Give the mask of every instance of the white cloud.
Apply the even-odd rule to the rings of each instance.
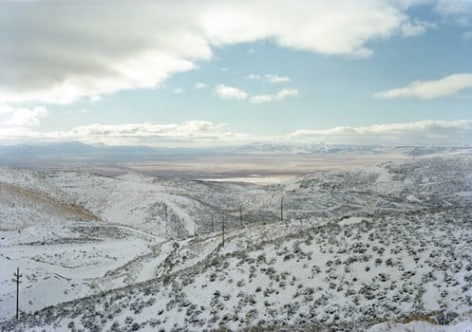
[[[431,29],[436,28],[436,25],[432,23],[423,21],[415,20],[411,21],[408,21],[403,24],[401,28],[402,35],[406,37],[414,37],[423,34],[428,30],[426,29]]]
[[[416,81],[411,83],[405,87],[393,89],[376,93],[374,97],[383,98],[399,98],[414,97],[424,99],[432,99],[442,97],[455,95],[465,89],[472,88],[472,74],[468,73],[459,73],[457,74],[450,75],[438,80],[426,81]]]
[[[261,95],[256,95],[250,98],[250,103],[255,104],[269,103],[274,101],[275,99],[275,95],[271,94],[265,94]]]
[[[288,135],[287,139],[297,141],[324,142],[350,144],[437,144],[445,145],[452,144],[463,144],[468,143],[472,134],[472,120],[447,121],[430,120],[408,123],[382,124],[363,127],[338,127],[321,130],[298,130]]]
[[[39,86],[31,90],[24,91],[4,89],[0,89],[0,102],[7,104],[29,103],[36,102],[48,104],[71,104],[83,97],[88,97],[92,96],[92,100],[97,100],[102,94],[110,94],[122,90],[126,90],[140,88],[152,88],[167,79],[171,73],[175,73],[189,70],[195,68],[194,63],[184,60],[178,60],[156,54],[143,54],[138,58],[124,61],[123,63],[115,64],[108,69],[113,73],[100,76],[100,72],[85,74],[73,75],[57,83],[52,83],[48,87],[46,82],[44,86]]]
[[[29,102],[59,104],[73,103],[81,98],[109,94],[122,90],[156,87],[173,74],[194,69],[198,61],[212,59],[212,47],[270,39],[279,46],[325,54],[359,57],[371,56],[373,52],[367,45],[370,41],[390,37],[400,33],[404,24],[409,34],[417,34],[420,28],[414,28],[404,9],[396,1],[374,0],[345,1],[341,0],[311,0],[275,1],[271,0],[233,1],[204,0],[198,1],[166,1],[140,2],[139,7],[131,0],[101,3],[60,1],[2,2],[3,15],[0,25],[2,33],[2,73],[0,81],[0,103],[8,104]]]
[[[193,138],[205,138],[214,137],[216,133],[220,134],[221,125],[216,125],[208,121],[190,121],[179,124],[153,124],[149,123],[116,125],[108,125],[96,124],[77,127],[70,131],[66,132],[55,132],[50,135],[68,135],[73,137],[82,138],[98,137],[123,138],[127,137],[130,138],[136,137],[145,138],[155,138],[170,137],[178,139]]]
[[[276,84],[277,83],[284,83],[289,82],[291,81],[289,77],[285,76],[281,76],[270,74],[268,75],[266,75],[266,77],[270,83]]]
[[[262,78],[262,76],[257,74],[251,74],[247,75],[247,78],[251,80],[261,80]]]
[[[199,82],[195,84],[194,88],[197,89],[203,89],[207,87],[207,85],[206,84],[202,82]]]
[[[223,99],[235,99],[242,100],[246,99],[248,95],[245,91],[235,87],[228,86],[223,84],[218,84],[215,88],[216,93]]]
[[[244,134],[232,132],[226,129],[226,124],[217,124],[207,121],[188,121],[183,123],[165,124],[141,123],[116,125],[96,124],[76,127],[65,131],[42,132],[36,131],[26,128],[17,127],[15,128],[11,127],[4,131],[0,131],[0,141],[20,142],[25,141],[78,141],[86,143],[98,143],[132,145],[135,144],[142,144],[166,146],[192,146],[230,144],[237,142],[245,142],[250,136]]]
[[[182,94],[184,92],[183,88],[179,87],[175,88],[173,88],[172,91],[174,94]]]
[[[210,7],[204,12],[203,21],[203,28],[214,45],[223,45],[244,42],[252,42],[263,39],[271,38],[281,46],[328,54],[359,56],[369,56],[373,52],[364,45],[369,40],[392,36],[406,19],[406,15],[392,3],[381,0],[364,0],[353,2],[347,2],[342,0],[324,1],[296,1],[290,2],[261,0],[248,2],[220,2]]]
[[[40,118],[46,116],[48,112],[45,107],[36,107],[32,108],[18,107],[14,107],[6,105],[0,105],[0,128],[3,132],[6,127],[29,127],[36,126],[40,124]]]
[[[266,81],[272,84],[285,83],[287,83],[291,81],[289,77],[285,76],[282,76],[274,74],[268,74],[262,75],[254,74],[250,74],[246,77],[251,80],[259,80]]]
[[[280,101],[290,97],[294,97],[299,95],[299,91],[297,89],[289,88],[285,89],[283,89],[278,92],[275,94],[269,94],[257,95],[253,96],[249,99],[250,103],[257,104],[267,103],[275,101]]]
[[[299,91],[297,89],[293,89],[283,89],[276,94],[277,101],[278,100],[282,100],[289,97],[297,96],[299,95]]]
[[[254,142],[278,142],[311,144],[320,143],[340,144],[399,145],[410,145],[414,144],[439,145],[468,144],[472,135],[472,120],[445,121],[435,120],[429,120],[410,123],[382,124],[360,127],[338,127],[318,130],[306,129],[298,130],[286,135],[276,136],[256,136],[243,133],[234,132],[225,125],[206,121],[192,121],[170,124],[141,123],[116,125],[96,124],[76,127],[69,130],[49,132],[41,132],[25,127],[6,127],[0,129],[0,142],[16,143],[23,142],[44,142],[77,141],[88,143],[120,144],[124,145],[143,144],[153,146],[209,146],[246,144]]]

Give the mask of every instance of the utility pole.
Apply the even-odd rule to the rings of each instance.
[[[222,244],[224,247],[225,241],[225,215],[223,215],[222,222]]]
[[[241,229],[243,227],[242,212],[242,207],[240,204],[239,209],[239,215]]]
[[[283,210],[284,200],[284,196],[281,197],[281,201],[280,212],[281,210],[280,217],[280,221],[283,222]]]
[[[19,284],[21,283],[20,279],[23,275],[19,273],[19,269],[17,266],[17,272],[12,275],[16,278],[11,280],[16,283],[17,287],[16,306],[16,318],[18,321],[19,317]]]
[[[167,206],[164,202],[164,211],[165,227],[165,233],[167,236],[168,230],[168,217]]]

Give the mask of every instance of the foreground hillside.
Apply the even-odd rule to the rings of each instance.
[[[472,164],[470,158],[463,156],[391,162],[367,168],[315,173],[293,181],[267,186],[238,183],[219,183],[178,179],[162,179],[134,174],[108,176],[84,172],[1,170],[0,181],[4,188],[0,201],[5,220],[1,222],[0,327],[2,331],[19,330],[127,331],[132,330],[209,330],[276,329],[284,327],[290,330],[330,329],[352,331],[387,331],[397,323],[407,323],[398,328],[432,330],[446,324],[461,329],[472,325]],[[22,318],[19,323],[13,320],[15,295],[10,276],[18,265],[25,276],[20,295]],[[48,219],[49,211],[44,206],[70,211]],[[221,221],[225,219],[225,241],[221,235]],[[279,221],[282,196],[284,221]],[[11,192],[30,192],[26,198]],[[24,219],[34,212],[38,220]]]
[[[223,247],[218,236],[174,243],[172,251],[158,269],[157,277],[147,282],[62,304],[23,317],[20,326],[14,320],[0,325],[3,330],[18,329],[74,330],[78,331],[181,330],[225,329],[238,330],[249,327],[335,328],[339,330],[360,331],[382,321],[409,321],[419,317],[440,325],[471,319],[472,297],[472,223],[472,209],[451,209],[435,213],[401,214],[370,219],[352,218],[330,222],[300,230],[280,224],[255,227],[229,233]]]

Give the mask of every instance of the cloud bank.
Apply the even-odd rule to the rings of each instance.
[[[278,0],[250,0],[227,1],[210,0],[142,1],[138,7],[134,1],[128,0],[114,2],[70,1],[11,1],[2,3],[3,16],[0,25],[2,44],[0,87],[0,104],[40,103],[45,104],[71,104],[86,96],[94,98],[122,90],[156,87],[173,74],[194,69],[199,61],[210,60],[213,55],[212,48],[231,44],[269,40],[282,47],[330,55],[357,57],[372,57],[373,51],[368,45],[370,41],[391,37],[395,35],[416,35],[424,32],[427,27],[409,18],[400,1],[372,0],[347,1],[341,0],[294,0],[289,2]]]
[[[182,123],[166,124],[142,123],[134,123],[118,125],[97,124],[75,127],[70,130],[46,132],[35,131],[29,128],[10,127],[3,131],[0,131],[0,142],[11,144],[21,142],[48,142],[77,141],[85,143],[98,143],[128,145],[144,144],[154,146],[213,146],[223,144],[232,141],[244,142],[249,136],[245,134],[232,132],[227,129],[225,124],[218,124],[208,121],[187,121]]]
[[[101,143],[126,145],[143,144],[153,146],[183,146],[187,147],[236,145],[257,142],[277,142],[310,144],[323,143],[346,144],[391,145],[446,145],[469,144],[472,136],[472,120],[446,121],[427,120],[409,123],[383,124],[361,127],[338,127],[319,130],[305,129],[295,131],[286,135],[272,136],[257,136],[231,130],[226,124],[203,121],[189,121],[181,123],[167,124],[143,123],[116,125],[96,124],[78,127],[65,131],[41,132],[25,127],[8,127],[0,130],[0,143],[50,142],[71,141],[78,141],[86,143]]]
[[[447,121],[433,120],[427,120],[418,122],[387,124],[383,124],[361,127],[337,127],[321,130],[298,130],[288,135],[288,139],[299,141],[342,143],[367,144],[386,144],[401,145],[420,144],[431,145],[470,144],[470,137],[472,137],[472,120]]]
[[[387,99],[394,98],[410,98],[431,99],[456,95],[463,90],[470,88],[472,88],[472,74],[468,73],[460,73],[456,74],[450,75],[438,80],[426,81],[415,81],[406,86],[401,88],[397,88],[381,92],[375,94],[375,97]]]

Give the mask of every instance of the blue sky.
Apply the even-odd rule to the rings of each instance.
[[[0,42],[3,51],[0,55],[0,144],[78,140],[88,143],[126,144],[144,144],[158,146],[205,146],[248,143],[264,141],[318,143],[389,144],[471,144],[472,129],[472,0],[430,0],[292,1],[207,1],[179,1],[105,2],[27,1],[1,3]]]

